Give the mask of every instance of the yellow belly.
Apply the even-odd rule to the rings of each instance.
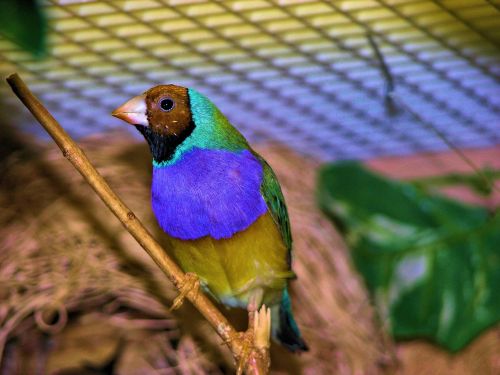
[[[196,273],[202,282],[217,299],[226,304],[233,306],[246,307],[250,293],[260,287],[264,293],[263,303],[269,304],[276,303],[285,287],[287,278],[294,277],[287,260],[288,251],[283,243],[281,236],[270,214],[266,213],[257,219],[250,227],[228,239],[215,240],[209,236],[189,241],[171,238],[173,254],[184,271]]]

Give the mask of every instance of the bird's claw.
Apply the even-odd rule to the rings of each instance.
[[[262,356],[270,346],[271,316],[270,309],[263,305],[259,310],[250,312],[249,326],[246,332],[241,333],[243,343],[237,369],[237,375],[241,375],[248,365],[250,354],[254,351],[258,351]]]
[[[185,274],[184,279],[179,286],[179,294],[174,300],[172,305],[169,310],[170,311],[176,310],[183,304],[184,300],[190,293],[194,293],[194,298],[196,298],[199,292],[200,286],[200,281],[198,276],[194,273],[189,272]]]
[[[247,331],[241,333],[242,344],[242,348],[240,353],[240,357],[238,361],[237,371],[237,375],[242,375],[247,366],[248,361],[253,348],[254,335],[254,331],[252,327],[249,327]]]
[[[261,350],[267,350],[270,346],[271,319],[271,310],[264,305],[263,304],[259,311],[254,311],[254,322],[253,326],[254,332],[254,338],[253,343],[255,348]]]

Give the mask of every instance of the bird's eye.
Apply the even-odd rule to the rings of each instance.
[[[164,98],[160,100],[159,105],[161,110],[167,112],[171,111],[174,107],[175,106],[175,102],[170,98]]]

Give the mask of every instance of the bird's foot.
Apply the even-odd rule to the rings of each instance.
[[[242,375],[247,366],[249,358],[253,348],[254,336],[254,331],[252,327],[248,327],[250,328],[245,332],[241,332],[240,337],[242,341],[242,346],[238,363],[237,370],[237,375]]]
[[[174,300],[172,305],[168,311],[172,311],[178,309],[182,304],[187,296],[192,292],[195,299],[198,296],[200,287],[200,281],[198,276],[194,273],[189,272],[185,274],[184,279],[179,286],[179,294]]]
[[[253,311],[249,312],[249,326],[246,332],[241,333],[242,347],[237,369],[237,374],[241,375],[246,368],[253,365],[249,363],[250,355],[254,352],[260,356],[268,356],[268,350],[270,346],[271,316],[270,309],[263,304],[259,311]],[[269,366],[269,360],[267,357],[267,363]]]
[[[264,305],[263,304],[259,311],[254,311],[254,322],[253,326],[254,334],[254,347],[259,350],[267,350],[270,346],[271,320],[271,310]]]

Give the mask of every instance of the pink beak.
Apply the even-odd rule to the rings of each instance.
[[[131,99],[118,108],[112,112],[112,116],[116,117],[133,125],[142,125],[147,126],[149,125],[146,114],[147,110],[146,99],[145,95],[140,95]]]

